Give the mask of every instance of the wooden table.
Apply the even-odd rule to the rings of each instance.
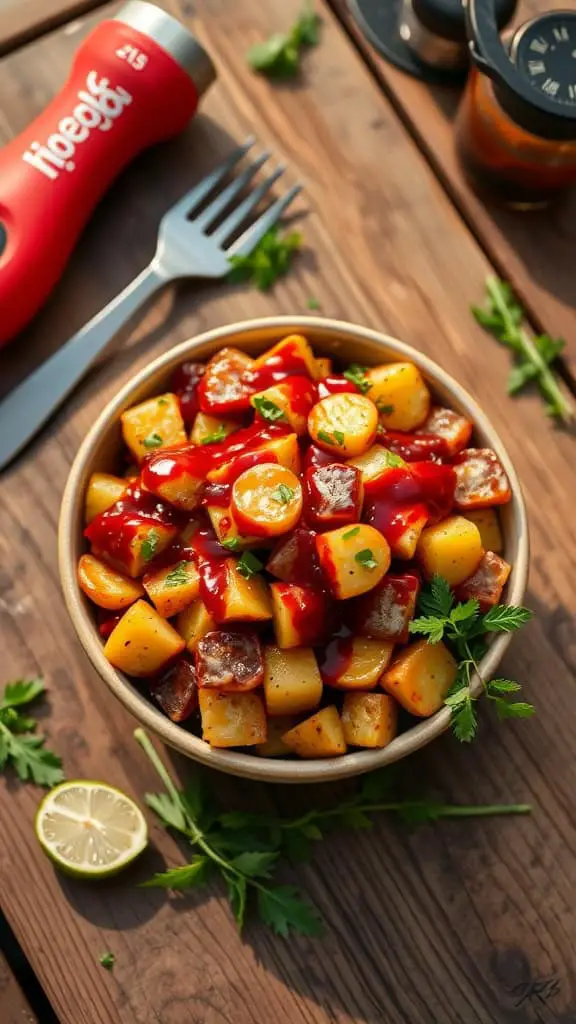
[[[1,391],[23,376],[116,293],[150,258],[158,216],[173,199],[251,131],[289,165],[288,179],[303,178],[307,187],[299,206],[307,249],[290,274],[266,296],[245,287],[186,285],[161,297],[117,357],[92,376],[40,440],[0,480],[0,616],[5,680],[43,672],[51,692],[43,723],[70,777],[104,777],[139,799],[157,784],[131,735],[133,723],[100,683],[78,647],[63,606],[57,576],[55,534],[59,501],[71,460],[93,418],[128,375],[174,343],[209,327],[257,315],[306,311],[309,296],[319,298],[323,314],[368,324],[392,333],[430,354],[475,394],[509,446],[527,495],[533,552],[528,600],[537,618],[512,646],[503,670],[522,680],[539,713],[533,721],[497,727],[483,714],[480,740],[464,749],[448,736],[406,766],[416,783],[458,802],[531,801],[531,818],[441,823],[412,831],[381,818],[371,832],[343,833],[322,843],[312,864],[287,866],[285,878],[299,883],[327,922],[324,939],[282,941],[252,922],[241,941],[219,889],[177,900],[134,885],[162,863],[181,863],[182,854],[173,840],[152,822],[152,847],[134,870],[96,888],[57,876],[35,843],[31,824],[40,793],[6,778],[0,789],[0,905],[14,937],[5,944],[10,967],[0,964],[0,1021],[5,1024],[37,1019],[68,1024],[402,1024],[576,1022],[576,810],[576,695],[574,439],[547,422],[536,394],[505,398],[508,355],[474,325],[468,306],[481,298],[485,274],[496,270],[513,280],[539,328],[565,334],[574,355],[572,268],[576,219],[568,213],[525,219],[482,207],[467,190],[453,160],[448,126],[453,95],[425,88],[386,66],[359,41],[340,0],[322,6],[322,43],[306,55],[301,82],[274,86],[250,73],[243,58],[248,45],[294,20],[300,0],[197,0],[166,0],[166,6],[202,37],[217,61],[220,77],[186,136],[137,161],[102,202],[51,302],[19,342],[0,357]],[[97,18],[94,14],[42,37],[43,20],[29,22],[30,47],[12,50],[0,65],[0,142],[6,141],[31,119],[60,85],[77,44]],[[209,780],[229,806],[246,806],[257,799],[285,810],[327,798],[325,792],[261,788],[215,775]],[[104,972],[97,957],[110,948],[117,959],[113,973]],[[19,40],[4,12],[0,37]],[[60,2],[59,20],[82,6]],[[19,973],[31,1008],[9,970]],[[176,760],[181,777],[195,769]]]

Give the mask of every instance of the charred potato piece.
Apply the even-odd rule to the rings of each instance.
[[[464,449],[459,455],[454,466],[457,480],[454,502],[457,508],[465,510],[503,504],[511,501],[511,488],[505,472],[496,454],[490,449],[472,449]]]
[[[470,421],[453,410],[443,407],[433,406],[428,417],[416,432],[417,434],[430,435],[443,438],[449,455],[455,455],[465,448],[469,441],[472,433],[473,425]]]
[[[320,578],[320,572],[315,543],[316,533],[298,526],[293,532],[280,539],[266,565],[266,570],[273,575],[286,582],[301,584],[317,584]]]
[[[159,677],[150,683],[150,693],[152,697],[170,719],[175,722],[182,722],[191,716],[198,706],[198,695],[195,670],[193,664],[185,657],[181,657],[178,661]]]
[[[396,643],[407,643],[409,636],[408,624],[414,615],[420,583],[418,577],[412,574],[387,574],[378,586],[355,600],[351,617],[352,627],[356,633],[379,640],[387,640]]]
[[[250,389],[244,381],[244,374],[255,365],[251,358],[239,350],[232,348],[224,348],[213,356],[208,363],[204,374],[197,385],[197,394],[200,411],[213,416],[231,416],[248,411],[250,407]]]
[[[264,666],[261,646],[257,635],[249,633],[217,630],[205,634],[196,644],[195,659],[198,687],[214,689],[229,693],[242,693],[256,688],[262,683],[264,676]]]
[[[204,460],[192,449],[187,450],[163,452],[152,455],[146,459],[142,469],[142,482],[146,490],[184,511],[193,512],[200,506],[205,484],[205,469]]]
[[[364,492],[361,472],[353,466],[334,463],[327,466],[309,468],[306,473],[304,490],[305,515],[307,520],[315,529],[322,530],[333,529],[343,525],[358,522],[361,516]]]
[[[202,738],[214,748],[222,748],[257,745],[265,743],[267,738],[267,725],[264,705],[259,695],[253,692],[243,693],[224,693],[206,689],[200,689],[198,694],[202,725]]]
[[[480,609],[483,613],[500,602],[503,590],[511,571],[511,566],[503,559],[492,551],[487,551],[475,572],[457,588],[456,594],[459,601],[466,601],[470,599],[479,601]]]
[[[398,706],[393,698],[386,694],[376,693],[349,692],[345,694],[342,711],[342,724],[346,743],[350,746],[357,746],[367,748],[383,748],[393,740],[397,732]]]

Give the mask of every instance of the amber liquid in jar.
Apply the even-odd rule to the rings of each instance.
[[[472,68],[456,119],[456,144],[459,157],[472,184],[479,191],[500,199],[507,205],[519,209],[541,208],[547,205],[559,191],[576,181],[576,142],[541,138],[529,132],[515,123],[501,106],[490,78]]]

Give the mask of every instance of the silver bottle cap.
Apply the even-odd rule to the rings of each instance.
[[[192,33],[178,20],[160,8],[143,0],[129,0],[113,18],[145,34],[172,56],[189,75],[195,85],[199,95],[203,94],[216,78],[216,70],[210,57]]]

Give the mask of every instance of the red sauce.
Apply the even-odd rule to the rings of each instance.
[[[205,489],[202,503],[206,506],[211,506],[228,507],[230,503],[232,487],[230,483],[208,483]]]
[[[267,358],[265,365],[245,371],[242,377],[242,382],[252,394],[265,389],[289,377],[298,376],[310,377],[309,371],[305,361],[302,357],[296,343],[289,342],[280,347],[276,353]]]
[[[305,472],[312,467],[320,467],[334,464],[339,461],[337,455],[331,454],[311,443],[306,450],[304,456],[304,461],[303,468]]]
[[[356,385],[347,380],[343,375],[331,375],[321,380],[318,384],[318,399],[321,400],[333,394],[348,393],[360,393]]]
[[[85,535],[91,542],[95,549],[124,564],[129,563],[131,550],[130,546],[142,524],[152,525],[157,524],[167,527],[183,527],[185,519],[178,511],[149,492],[142,490],[136,483],[129,486],[117,502],[95,518],[85,530]]]
[[[319,668],[324,683],[328,685],[337,685],[339,680],[349,668],[352,659],[353,649],[353,636],[346,627],[342,627],[340,634],[333,638],[319,657]]]
[[[246,470],[263,463],[277,463],[277,456],[272,451],[265,449],[252,452],[245,452],[237,456],[231,461],[222,467],[222,473],[217,485],[207,485],[207,492],[211,486],[217,486],[224,485],[230,487],[241,474]],[[211,504],[208,500],[205,504]]]
[[[427,435],[421,435],[417,436],[399,431],[390,431],[380,428],[378,434],[378,441],[388,449],[408,462],[440,460],[449,456],[449,451],[446,441],[439,436]]]
[[[356,467],[335,463],[328,466],[307,469],[304,479],[304,511],[305,517],[312,527],[318,529],[331,529],[358,521],[361,513],[363,492],[361,472]]]
[[[294,413],[303,417],[307,417],[311,409],[318,399],[318,394],[316,385],[308,378],[300,376],[286,378],[283,385],[289,395],[290,404]]]
[[[98,608],[98,633],[104,638],[108,638],[117,624],[124,614],[124,610],[116,612],[104,611],[106,610]]]
[[[286,582],[304,584],[308,584],[325,589],[325,582],[318,563],[315,542],[316,533],[312,531],[298,527],[289,534],[279,540],[267,564],[267,569],[276,577]]]
[[[197,387],[199,381],[205,372],[204,364],[192,362],[185,362],[174,372],[171,383],[172,390],[178,397],[182,416],[186,424],[191,425],[196,414],[199,410]]]
[[[213,619],[218,623],[224,619],[226,608],[225,595],[228,582],[228,567],[226,559],[212,559],[202,560],[198,565],[200,577],[200,596]]]
[[[416,522],[424,514],[433,519],[438,519],[448,514],[453,506],[456,476],[452,467],[428,462],[417,462],[405,468],[401,467],[390,469],[382,479],[381,489],[365,503],[363,519],[382,533],[390,545],[394,546],[408,527]]]
[[[277,583],[276,588],[284,606],[288,609],[291,621],[298,635],[299,645],[308,646],[321,643],[323,638],[329,631],[330,607],[325,594],[319,587]]]

